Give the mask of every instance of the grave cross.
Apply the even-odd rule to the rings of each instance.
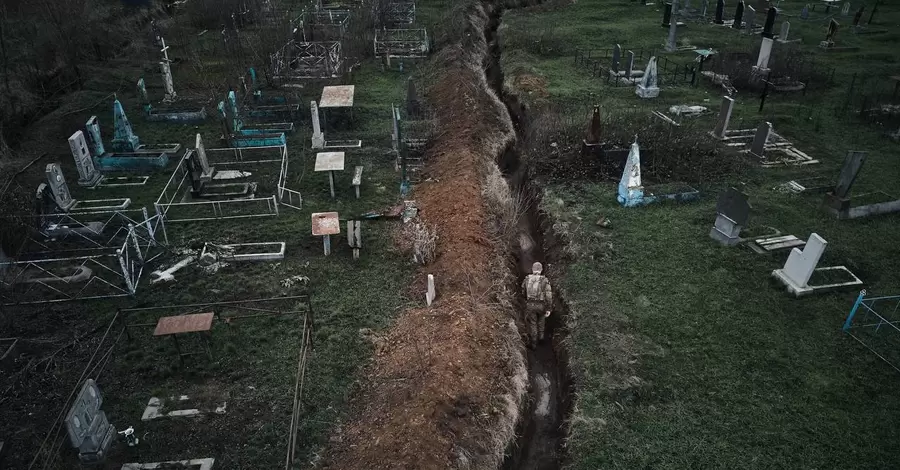
[[[159,51],[163,53],[163,59],[159,64],[165,87],[166,93],[163,101],[168,102],[174,101],[176,98],[176,93],[174,89],[173,78],[171,72],[171,62],[168,56],[167,51],[169,47],[165,44],[164,38],[160,38],[162,49]]]

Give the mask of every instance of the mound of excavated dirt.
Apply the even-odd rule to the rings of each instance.
[[[426,158],[428,174],[434,181],[419,184],[414,195],[425,223],[436,228],[438,237],[436,261],[421,270],[420,275],[435,274],[438,299],[431,307],[404,311],[379,343],[374,360],[366,370],[359,392],[351,399],[352,419],[342,424],[332,438],[323,463],[326,468],[359,469],[399,469],[497,468],[513,432],[527,380],[520,338],[511,311],[500,306],[502,291],[495,286],[491,267],[504,265],[505,247],[494,247],[484,225],[489,212],[482,192],[483,168],[494,163],[497,156],[514,138],[513,127],[500,101],[490,90],[481,66],[489,52],[483,33],[488,27],[488,16],[479,2],[470,2],[468,36],[442,53],[443,69],[429,96],[440,117],[440,130]]]

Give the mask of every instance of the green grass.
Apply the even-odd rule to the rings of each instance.
[[[860,194],[881,188],[896,197],[897,147],[872,128],[832,116],[830,109],[843,98],[853,73],[863,70],[886,79],[900,57],[893,46],[897,33],[858,37],[845,28],[839,33],[839,44],[861,46],[861,53],[823,53],[816,46],[824,36],[824,23],[790,18],[792,38],[803,38],[802,52],[824,67],[837,66],[834,86],[800,95],[771,95],[760,115],[757,93],[739,92],[730,129],[753,127],[764,119],[773,123],[777,132],[823,163],[800,168],[752,169],[724,178],[690,180],[704,194],[700,202],[624,209],[615,202],[615,183],[592,180],[548,180],[541,208],[552,217],[557,234],[567,242],[560,282],[570,309],[570,349],[578,394],[568,447],[569,468],[887,468],[894,464],[900,408],[890,400],[896,372],[839,330],[857,294],[852,290],[794,300],[770,277],[771,271],[782,266],[788,254],[758,255],[743,247],[724,248],[709,238],[717,193],[732,184],[751,195],[751,229],[767,225],[804,239],[814,231],[830,242],[819,266],[845,265],[862,279],[870,293],[893,295],[900,280],[894,268],[897,214],[854,221],[837,221],[820,209],[821,195],[790,195],[772,189],[789,179],[819,176],[835,179],[847,150],[866,150],[870,154],[852,192]],[[640,102],[631,87],[613,88],[574,65],[574,48],[606,49],[618,42],[626,49],[661,48],[666,35],[659,7],[584,0],[564,6],[508,11],[504,16],[504,68],[508,88],[519,74],[546,78],[548,99],[519,95],[537,111],[547,102],[568,118],[587,123],[588,104],[600,104],[608,121],[614,122],[627,111],[663,110],[674,104],[701,104],[713,111],[696,125],[712,129],[722,92],[706,82],[697,87],[663,87],[659,100]],[[748,50],[759,41],[723,28],[692,23],[678,31],[679,40],[721,51]],[[899,12],[882,4],[876,19],[882,29],[897,23]],[[780,4],[786,14],[798,14],[803,2],[790,1]],[[602,215],[612,221],[612,230],[594,225]],[[675,61],[687,63],[694,53],[678,52]],[[543,51],[533,45],[544,34]]]

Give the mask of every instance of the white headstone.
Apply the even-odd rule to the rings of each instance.
[[[427,279],[427,283],[426,302],[429,307],[432,304],[436,296],[434,278],[433,274],[428,274]]]
[[[321,129],[319,118],[318,107],[315,101],[311,101],[310,104],[312,127],[313,127],[312,142],[312,149],[323,149],[325,146],[325,139],[324,134]]]
[[[215,171],[214,167],[210,167],[208,161],[201,135],[197,132],[195,142],[195,148],[197,155],[197,157],[201,167],[201,173],[200,177],[201,181],[207,182],[211,180]]]
[[[49,186],[53,195],[54,200],[61,210],[68,211],[76,202],[72,197],[67,185],[66,180],[58,163],[51,163],[47,165],[45,172]]]
[[[781,26],[780,34],[779,35],[778,40],[781,42],[787,42],[790,28],[790,22],[788,21],[784,21]]]
[[[79,176],[78,184],[82,186],[93,187],[101,181],[102,175],[96,170],[83,132],[79,130],[69,137],[68,141],[76,166]]]
[[[771,55],[773,40],[769,38],[762,38],[762,41],[758,58],[756,66],[759,72],[768,72],[768,65]]]
[[[802,251],[797,248],[792,249],[788,259],[782,271],[787,278],[796,285],[800,287],[807,287],[808,282],[820,259],[828,242],[815,233],[812,233]]]
[[[168,47],[165,43],[164,38],[160,37],[161,51],[163,54],[163,59],[160,63],[160,68],[163,79],[166,92],[164,99],[164,101],[172,101],[176,98],[170,64],[171,64],[167,53]]]
[[[720,110],[716,127],[713,134],[720,138],[724,138],[726,131],[727,131],[734,104],[734,99],[728,96],[723,96],[723,99]]]
[[[659,94],[659,89],[657,85],[657,61],[655,56],[650,58],[644,74],[636,89],[636,94],[642,98],[656,98]]]

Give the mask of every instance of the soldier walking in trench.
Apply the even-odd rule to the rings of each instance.
[[[529,337],[532,348],[536,347],[537,343],[543,340],[545,328],[546,319],[551,313],[553,303],[552,296],[552,289],[548,279],[542,273],[543,268],[541,262],[535,262],[532,266],[532,274],[527,275],[522,284],[526,297],[526,303],[525,320],[529,333]]]

